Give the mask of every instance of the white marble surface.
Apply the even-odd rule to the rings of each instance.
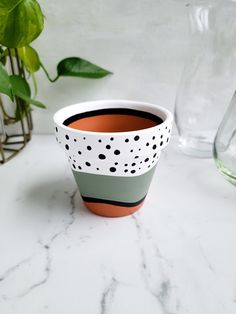
[[[188,314],[236,314],[236,190],[219,175],[212,160],[201,160],[187,157],[180,153],[174,139],[162,156],[146,202],[143,208],[133,216],[116,219],[103,218],[91,214],[82,204],[65,157],[52,136],[34,136],[33,140],[19,156],[0,168],[0,314]]]

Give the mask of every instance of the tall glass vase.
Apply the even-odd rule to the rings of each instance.
[[[214,144],[214,156],[216,163],[217,167],[220,172],[227,180],[236,185],[236,92],[233,97],[229,107],[224,116],[217,133]]]
[[[236,79],[236,46],[235,42],[236,34],[236,3],[232,1],[222,1],[218,3],[210,1],[202,1],[189,7],[189,17],[191,34],[190,49],[179,86],[176,98],[175,115],[175,119],[179,135],[179,143],[182,150],[187,154],[202,157],[212,157],[212,150],[214,138],[218,127],[234,90]]]

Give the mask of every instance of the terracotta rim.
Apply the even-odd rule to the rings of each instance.
[[[137,130],[133,131],[123,132],[95,132],[73,129],[63,124],[65,120],[77,114],[81,114],[87,112],[103,109],[118,109],[116,108],[131,109],[141,111],[152,114],[162,119],[163,123],[148,128],[139,130],[140,134],[145,134],[153,130],[154,131],[159,127],[165,128],[164,127],[169,124],[173,122],[173,117],[170,111],[160,106],[144,102],[137,101],[123,100],[99,100],[95,101],[80,103],[68,106],[61,109],[54,114],[54,120],[55,124],[66,131],[71,131],[72,129],[75,134],[77,133],[86,136],[86,135],[103,136],[111,135],[114,133],[118,136],[127,136],[133,133],[137,132]]]
[[[109,109],[97,110],[91,111],[87,113],[77,114],[66,119],[63,124],[71,128],[82,131],[99,132],[124,132],[137,131],[157,126],[163,122],[160,118],[154,115],[141,111],[130,109],[120,109]]]

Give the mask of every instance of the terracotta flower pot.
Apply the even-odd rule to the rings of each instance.
[[[122,100],[106,100],[81,103],[66,107],[58,111],[54,116],[56,135],[57,140],[66,153],[73,173],[86,207],[96,214],[109,217],[118,217],[132,214],[141,207],[147,194],[162,149],[166,147],[170,138],[173,118],[169,111],[161,107],[147,103]]]

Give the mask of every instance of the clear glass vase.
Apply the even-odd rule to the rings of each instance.
[[[236,46],[235,42],[236,34],[236,3],[232,1],[222,1],[218,3],[209,1],[202,1],[189,6],[189,15],[191,35],[190,49],[179,86],[176,98],[175,115],[175,119],[179,135],[179,143],[182,150],[187,154],[200,157],[212,157],[212,149],[215,136],[218,127],[232,95],[236,84]]]
[[[227,180],[236,185],[236,92],[233,97],[229,107],[225,114],[223,119],[217,132],[214,143],[214,156],[216,163],[217,167],[220,172]]]

